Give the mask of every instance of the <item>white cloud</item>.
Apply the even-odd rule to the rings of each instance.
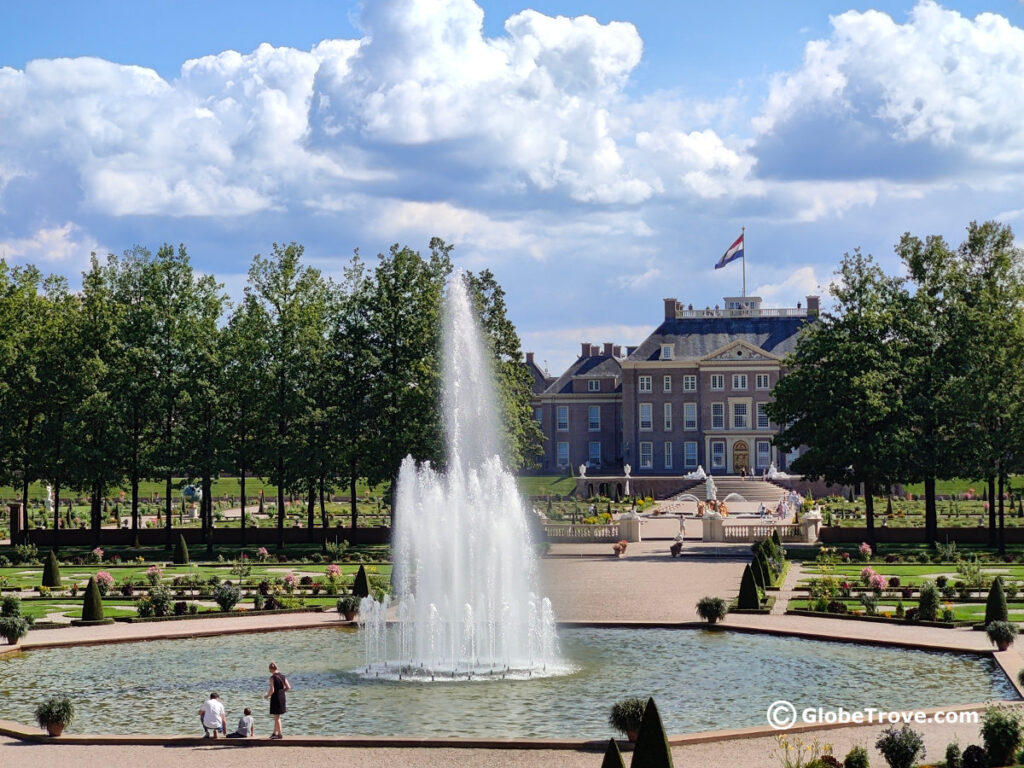
[[[651,325],[599,324],[573,327],[565,327],[539,331],[529,331],[520,333],[524,351],[534,351],[537,364],[547,368],[549,374],[558,377],[574,361],[579,353],[581,343],[585,341],[601,346],[608,341],[623,348],[624,353],[626,345],[639,345],[655,328]]]
[[[620,289],[634,290],[648,287],[662,277],[663,272],[652,264],[652,263],[648,263],[646,270],[640,273],[624,274],[615,278],[615,282]]]
[[[26,237],[6,240],[0,240],[0,258],[11,263],[28,263],[47,266],[67,274],[87,267],[91,252],[104,253],[108,251],[73,222],[66,222],[62,225],[38,228]]]
[[[760,285],[755,288],[753,294],[764,299],[765,305],[788,306],[796,306],[797,302],[805,303],[805,297],[809,295],[823,296],[827,291],[827,283],[818,277],[813,267],[807,266],[798,268],[783,280],[777,283],[769,283]]]

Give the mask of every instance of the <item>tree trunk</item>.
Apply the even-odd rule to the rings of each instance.
[[[92,487],[91,504],[91,522],[93,546],[96,547],[100,545],[100,533],[102,522],[102,488],[98,483],[94,483]]]
[[[307,504],[307,536],[309,542],[315,542],[315,519],[316,497],[316,484],[315,480],[311,480],[308,493]]]
[[[1000,472],[998,480],[998,543],[1000,556],[1005,556],[1006,552],[1005,543],[1004,498],[1004,483],[1005,477],[1004,473]]]
[[[327,540],[329,529],[329,518],[327,514],[325,500],[325,478],[321,476],[319,480],[319,496],[321,515],[321,520],[323,529],[322,538],[322,553],[326,555],[327,549]]]
[[[207,526],[206,530],[207,554],[212,556],[214,551],[213,514],[212,483],[212,477],[207,475],[202,478],[203,497],[203,501],[205,505]]]
[[[60,483],[54,485],[53,504],[53,511],[54,517],[53,522],[54,526],[53,543],[52,548],[54,552],[59,552],[60,506]]]
[[[278,550],[284,550],[284,528],[285,512],[284,499],[285,495],[284,490],[284,479],[283,475],[284,467],[284,458],[279,454],[277,462],[277,478],[278,486],[277,491],[278,511]]]
[[[20,541],[16,542],[12,540],[12,544],[25,544],[28,539],[27,529],[28,515],[29,508],[28,503],[29,484],[27,467],[26,467],[22,490],[22,508],[24,512],[25,525],[21,527],[20,537]]]
[[[868,483],[864,483],[864,492],[867,536],[869,545],[871,546],[873,553],[876,549],[876,543],[874,513],[873,490]]]
[[[165,549],[170,551],[173,547],[172,540],[172,530],[173,526],[172,513],[172,478],[170,473],[166,476],[165,497],[165,516],[166,514],[165,529],[166,533],[165,540]]]
[[[241,525],[240,536],[240,544],[242,547],[246,546],[246,506],[245,477],[246,469],[244,465],[240,467],[240,521]]]
[[[357,498],[357,481],[355,473],[355,462],[353,461],[350,468],[350,500],[351,522],[350,545],[355,545],[357,540],[358,513]]]
[[[989,536],[989,546],[995,547],[997,543],[996,516],[995,497],[995,475],[988,476],[988,490],[987,494],[988,498]]]
[[[936,495],[936,478],[932,475],[924,477],[925,499],[925,543],[930,547],[934,547],[938,538],[938,525]]]

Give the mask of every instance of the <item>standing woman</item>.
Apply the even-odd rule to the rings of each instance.
[[[270,700],[270,714],[274,719],[273,732],[269,739],[283,739],[281,727],[280,716],[286,712],[286,693],[291,687],[286,677],[278,671],[276,663],[272,661],[269,665],[270,674],[268,691],[263,698]]]

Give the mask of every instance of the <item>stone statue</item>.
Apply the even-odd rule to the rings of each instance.
[[[624,473],[625,477],[625,495],[628,496],[630,495],[630,489],[629,485],[630,481],[631,465],[625,464],[623,468]]]
[[[579,475],[582,479],[586,477],[587,467],[585,463],[580,465],[579,466]]]
[[[46,512],[48,514],[52,513],[53,508],[53,504],[52,487],[48,483],[46,498],[44,503]]]

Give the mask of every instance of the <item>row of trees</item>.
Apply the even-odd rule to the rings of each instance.
[[[175,476],[199,479],[203,487],[203,530],[212,527],[211,480],[223,471],[241,477],[243,537],[245,528],[245,478],[256,474],[278,485],[278,542],[283,543],[285,493],[306,498],[309,529],[314,527],[317,502],[326,522],[325,499],[334,488],[349,487],[353,530],[357,525],[355,484],[360,477],[374,483],[393,479],[405,454],[442,463],[439,339],[444,286],[452,271],[451,246],[434,238],[426,255],[395,245],[371,267],[356,253],[338,282],[302,262],[303,248],[295,242],[253,259],[243,297],[233,307],[214,277],[195,271],[184,248],[165,245],[154,254],[140,246],[102,261],[94,255],[80,292],[71,292],[62,277],[44,277],[35,267],[11,267],[0,261],[0,448],[0,483],[17,486],[27,503],[29,484],[38,480],[54,487],[54,529],[59,528],[60,493],[74,490],[91,498],[91,525],[98,539],[104,495],[124,483],[130,489],[132,529],[139,527],[139,482],[146,478],[166,481],[164,513],[170,546]],[[517,469],[538,453],[541,437],[529,411],[530,378],[521,364],[520,341],[506,315],[504,293],[489,271],[464,274],[491,343],[504,410],[508,463]]]
[[[792,371],[779,382],[769,411],[774,421],[787,425],[775,441],[784,451],[803,445],[806,450],[792,466],[792,470],[833,483],[863,485],[869,538],[874,543],[873,493],[882,493],[895,483],[924,482],[926,541],[937,540],[936,479],[964,477],[987,479],[991,543],[1003,549],[1004,486],[1010,474],[1024,471],[1024,349],[1024,253],[1014,245],[1012,229],[994,222],[970,223],[964,243],[953,249],[938,235],[921,239],[906,233],[894,248],[906,271],[902,276],[888,276],[873,260],[857,251],[844,257],[831,288],[836,306],[805,331],[788,363]]]

